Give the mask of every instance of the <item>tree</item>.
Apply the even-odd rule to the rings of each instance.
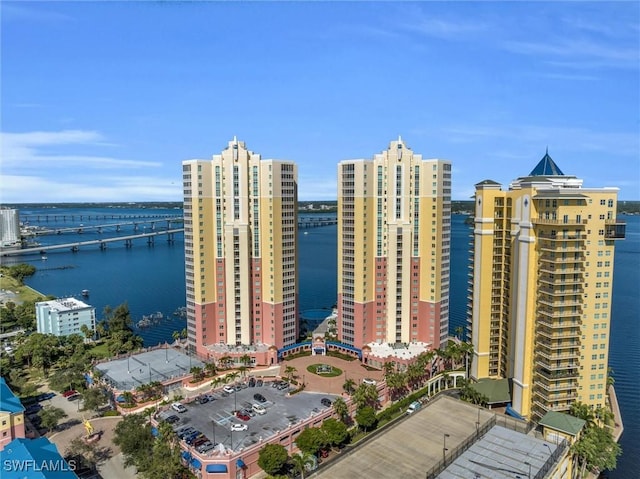
[[[395,400],[403,395],[407,384],[407,375],[404,373],[393,373],[386,378],[386,382],[391,394],[392,399]]]
[[[346,393],[347,391],[347,394],[352,395],[354,392],[356,388],[356,384],[354,380],[349,378],[350,379],[346,379],[343,385],[343,388]]]
[[[161,423],[158,427],[158,435],[152,443],[151,453],[146,461],[141,465],[142,471],[142,476],[148,479],[167,478],[181,477],[182,473],[186,473],[186,468],[182,465],[181,456],[181,451],[178,439],[175,433],[169,424],[165,423]]]
[[[193,381],[196,382],[200,381],[203,377],[204,373],[202,367],[195,366],[191,367],[190,372],[191,373],[193,377]]]
[[[332,418],[329,418],[322,424],[321,429],[325,436],[325,440],[328,445],[333,446],[338,446],[346,441],[349,435],[346,425],[342,422]]]
[[[595,426],[587,428],[579,440],[571,446],[571,451],[576,457],[578,465],[581,470],[581,477],[583,477],[587,469],[596,473],[605,469],[615,469],[618,457],[621,453],[621,448],[615,441],[608,430]]]
[[[335,399],[333,403],[333,408],[336,415],[344,422],[348,419],[349,415],[348,407],[346,403],[341,397]]]
[[[217,370],[215,363],[211,362],[210,363],[206,363],[204,366],[204,370],[207,376],[213,376],[216,374]]]
[[[371,384],[362,383],[358,387],[353,394],[353,399],[358,409],[359,409],[366,405],[372,406],[377,405],[378,397],[378,392],[376,386]]]
[[[107,348],[112,355],[115,355],[132,351],[138,349],[142,346],[143,342],[142,338],[134,334],[132,327],[132,321],[127,303],[123,303],[113,310],[110,306],[106,306],[103,313],[105,317],[106,327],[108,333]]]
[[[132,414],[125,417],[115,426],[113,442],[120,447],[124,457],[125,466],[138,466],[146,461],[152,448],[154,438],[153,437],[150,426],[145,417],[139,414]]]
[[[240,357],[240,362],[244,365],[248,367],[250,366],[251,362],[251,356],[247,354],[245,354]]]
[[[84,335],[87,340],[89,340],[93,338],[93,332],[86,324],[82,324],[80,328],[81,331]]]
[[[297,370],[295,367],[291,366],[286,366],[285,369],[285,374],[288,380],[290,381],[293,379],[294,375],[297,371]]]
[[[575,401],[577,402],[572,403],[570,407],[569,414],[575,417],[585,420],[587,428],[594,427],[596,418],[594,412],[591,406],[588,405],[579,401]]]
[[[385,378],[396,372],[396,363],[392,361],[390,362],[386,362],[383,367],[384,375]]]
[[[358,409],[355,418],[358,426],[362,428],[365,432],[369,430],[369,428],[374,427],[377,421],[376,414],[374,408],[370,406],[365,406]]]
[[[67,415],[62,409],[50,406],[45,406],[38,414],[41,419],[41,425],[49,431],[50,431],[56,428],[62,418],[67,417]]]
[[[83,392],[82,398],[83,402],[83,410],[91,410],[95,411],[102,406],[107,402],[107,396],[104,390],[98,387],[93,387],[95,388],[90,388]]]
[[[311,427],[310,428],[304,429],[297,437],[295,442],[299,449],[304,453],[316,455],[321,449],[327,445],[327,440],[321,428]]]
[[[19,264],[10,266],[5,270],[9,276],[17,280],[21,284],[23,284],[24,278],[32,276],[36,272],[36,268],[32,265],[24,263]]]
[[[288,460],[288,454],[286,448],[279,444],[266,444],[259,452],[258,465],[268,474],[276,474],[281,471],[281,470]]]
[[[314,459],[313,455],[306,453],[302,453],[294,454],[290,459],[294,467],[294,470],[300,474],[301,479],[305,479],[305,471],[309,468],[314,465]]]

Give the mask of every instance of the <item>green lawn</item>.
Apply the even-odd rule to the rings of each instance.
[[[332,367],[332,371],[330,372],[324,373],[320,373],[316,372],[316,369],[321,366],[323,365],[319,363],[318,364],[314,364],[307,366],[307,371],[318,376],[323,377],[335,377],[339,376],[343,374],[342,370],[334,366]]]
[[[107,348],[107,344],[103,342],[98,344],[94,346],[90,349],[90,354],[96,357],[101,358],[106,358],[111,357]]]

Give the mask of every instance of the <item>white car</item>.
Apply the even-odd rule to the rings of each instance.
[[[187,411],[186,407],[180,403],[176,402],[178,403],[173,403],[171,406],[171,408],[179,413],[183,413]]]
[[[224,391],[229,394],[233,394],[235,392],[235,388],[232,386],[227,385],[223,387],[223,391]]]
[[[231,431],[237,432],[240,431],[244,431],[248,429],[248,428],[247,424],[233,423],[231,426]]]
[[[364,384],[375,385],[378,383],[373,379],[369,378],[364,378],[362,381]]]
[[[266,413],[266,409],[262,405],[258,404],[253,404],[252,406],[252,410],[256,413],[262,415]]]

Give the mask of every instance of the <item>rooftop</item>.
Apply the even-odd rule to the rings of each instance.
[[[503,479],[545,477],[551,466],[555,463],[560,452],[559,446],[501,426],[495,425],[480,439],[451,463],[438,477],[442,479],[453,479],[482,478]]]
[[[394,357],[405,359],[411,359],[418,356],[423,353],[427,352],[431,349],[431,345],[429,343],[419,342],[413,342],[404,344],[376,343],[370,343],[366,345],[371,349],[369,355],[381,358]]]
[[[529,175],[530,176],[564,176],[564,174],[549,155],[547,150],[543,158],[539,162]]]
[[[50,442],[48,438],[43,437],[35,439],[15,439],[6,445],[0,453],[0,461],[2,465],[2,479],[73,479],[78,477],[72,470],[71,466],[62,457],[54,444]]]
[[[484,378],[475,383],[471,384],[471,387],[488,398],[488,404],[506,403],[511,402],[509,379],[496,379]]]
[[[13,393],[6,383],[4,377],[0,377],[0,411],[2,411],[14,414],[24,412],[25,409],[18,397]]]
[[[549,428],[575,436],[581,431],[585,424],[585,420],[563,413],[554,411],[550,411],[545,414],[539,422],[539,424]]]
[[[179,378],[189,375],[192,367],[203,367],[204,363],[198,359],[171,348],[160,348],[97,364],[96,368],[104,373],[104,379],[117,389],[122,390],[131,390],[143,384],[148,384],[155,381],[162,382],[175,378]]]
[[[52,309],[52,310],[61,312],[80,309],[84,309],[91,308],[91,306],[75,298],[72,297],[68,298],[61,298],[53,300],[35,303],[39,306],[45,305]]]

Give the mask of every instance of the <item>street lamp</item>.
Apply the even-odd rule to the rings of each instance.
[[[480,408],[478,408],[478,415],[477,419],[476,426],[477,433],[479,433],[480,419]]]
[[[217,445],[216,442],[215,423],[215,420],[212,420],[212,424],[213,440],[214,445]]]
[[[446,447],[446,438],[451,436],[445,432],[443,435],[443,463],[446,467],[446,451],[448,450]]]

